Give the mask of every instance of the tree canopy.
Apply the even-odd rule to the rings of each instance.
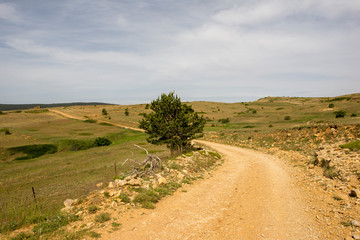
[[[192,107],[182,103],[179,97],[172,92],[168,94],[163,94],[158,98],[150,103],[150,108],[153,112],[142,115],[145,117],[140,122],[139,127],[149,134],[147,141],[153,144],[166,144],[173,154],[182,152],[189,147],[192,139],[202,136],[202,132],[205,124],[205,119],[197,114],[192,108]]]

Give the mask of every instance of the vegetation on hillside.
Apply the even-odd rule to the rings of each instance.
[[[153,144],[165,144],[171,150],[172,154],[180,153],[190,147],[190,142],[193,138],[201,137],[205,122],[205,119],[194,111],[192,107],[182,103],[179,97],[172,92],[168,94],[163,94],[158,98],[151,102],[150,108],[153,112],[143,115],[144,118],[140,121],[139,127],[145,130],[148,135],[147,141]]]

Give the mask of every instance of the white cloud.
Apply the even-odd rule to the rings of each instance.
[[[15,6],[13,4],[7,3],[0,3],[0,18],[1,18],[8,21],[12,22],[17,23],[21,21],[21,19],[19,15],[16,10]]]

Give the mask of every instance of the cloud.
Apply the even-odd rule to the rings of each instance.
[[[15,5],[8,3],[0,3],[0,18],[10,22],[17,23],[21,21],[21,17],[18,14],[16,10]]]
[[[175,90],[189,101],[192,97],[208,99],[236,99],[243,96],[294,95],[326,95],[327,93],[353,91],[360,76],[357,65],[360,60],[360,8],[358,0],[345,0],[340,3],[334,0],[317,0],[289,1],[282,0],[240,1],[200,1],[163,1],[142,3],[136,0],[128,2],[108,1],[91,1],[85,6],[83,1],[49,2],[35,8],[24,3],[13,6],[14,14],[28,20],[0,34],[0,63],[1,85],[13,90],[1,89],[0,101],[13,98],[8,93],[24,87],[41,95],[37,85],[53,93],[48,98],[76,97],[110,99],[138,101],[156,96],[161,92]],[[48,15],[38,14],[39,8]]]

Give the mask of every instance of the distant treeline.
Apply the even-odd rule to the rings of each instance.
[[[113,105],[108,103],[92,102],[73,102],[71,103],[66,103],[46,104],[0,104],[0,111],[18,110],[22,110],[31,109],[39,106],[42,108],[61,107],[77,106],[82,105]]]

